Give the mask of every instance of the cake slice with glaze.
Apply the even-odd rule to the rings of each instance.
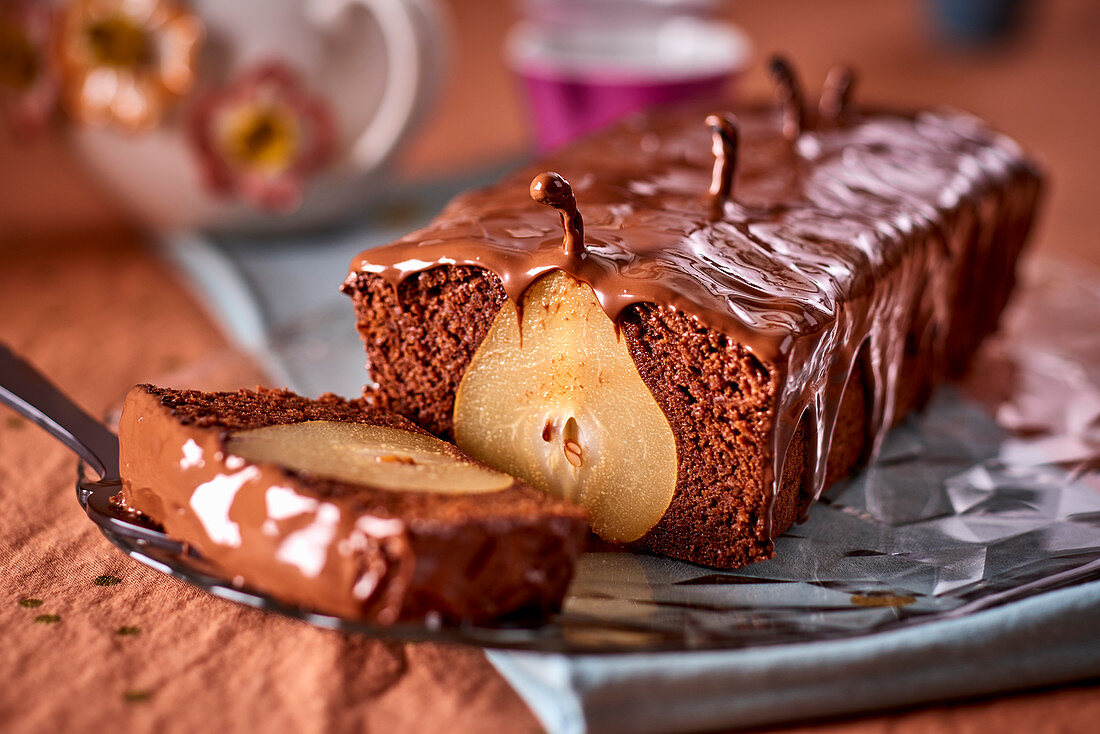
[[[719,567],[732,567],[771,557],[774,538],[796,522],[825,488],[866,461],[891,426],[925,401],[935,385],[964,369],[976,347],[993,329],[1013,287],[1016,262],[1031,226],[1041,181],[1036,167],[1014,142],[974,117],[953,111],[891,112],[852,107],[852,75],[842,68],[831,73],[815,111],[807,107],[790,66],[777,59],[772,66],[780,102],[719,109],[687,108],[636,116],[488,187],[459,196],[426,228],[354,258],[344,289],[353,299],[372,379],[366,393],[372,403],[401,413],[480,459],[555,495],[583,503],[601,537],[629,547]],[[559,210],[559,223],[535,201]]]
[[[539,618],[559,609],[588,531],[581,508],[555,499],[477,461],[397,415],[333,396],[311,400],[287,391],[266,390],[211,393],[139,385],[128,393],[119,428],[122,489],[115,502],[161,525],[167,534],[196,548],[203,558],[237,581],[312,610],[386,624],[407,620],[431,623],[488,622],[507,618]]]

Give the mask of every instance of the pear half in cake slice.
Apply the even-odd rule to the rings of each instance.
[[[638,540],[656,524],[668,510],[676,490],[679,463],[674,434],[662,410],[639,373],[625,341],[590,286],[557,268],[532,283],[522,295],[522,309],[510,300],[504,303],[466,370],[456,391],[453,418],[456,443],[474,456],[560,498],[581,502],[589,513],[593,530],[606,540],[622,543]],[[562,256],[571,262],[585,257],[583,222],[570,184],[556,172],[546,172],[536,176],[529,187],[532,198],[559,211],[563,228]]]
[[[561,271],[554,271],[534,283],[525,294],[521,317],[511,302],[505,303],[466,371],[456,393],[454,416],[455,443],[472,455],[558,497],[583,504],[589,513],[593,530],[606,540],[623,543],[639,539],[665,515],[675,493],[678,465],[675,438],[661,408],[641,378],[626,344],[588,286]]]

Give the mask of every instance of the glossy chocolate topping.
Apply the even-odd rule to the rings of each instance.
[[[613,321],[630,305],[646,302],[685,312],[747,347],[777,375],[778,387],[772,445],[772,485],[780,474],[791,437],[804,415],[816,430],[813,493],[821,492],[830,438],[843,390],[855,362],[866,353],[874,389],[872,424],[877,442],[890,422],[907,337],[915,338],[939,355],[951,323],[949,278],[969,248],[989,245],[999,227],[1027,225],[1038,175],[1015,144],[976,118],[950,111],[903,114],[851,110],[847,104],[852,76],[841,71],[833,74],[820,105],[826,118],[808,128],[800,91],[788,64],[774,63],[781,104],[734,108],[735,118],[708,117],[704,109],[683,109],[633,117],[493,186],[457,197],[431,225],[385,247],[365,251],[353,261],[351,279],[363,272],[380,275],[395,287],[408,275],[446,264],[472,265],[494,272],[515,304],[539,276],[558,268],[589,284]],[[526,196],[530,177],[550,167],[568,179],[585,223],[583,252],[566,254],[558,230]]]

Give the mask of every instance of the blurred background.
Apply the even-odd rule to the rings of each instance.
[[[748,44],[735,50],[736,79],[728,84],[737,97],[769,96],[771,91],[761,63],[772,51],[784,51],[794,60],[808,89],[816,89],[829,66],[842,60],[859,70],[858,99],[907,106],[954,105],[984,117],[1037,153],[1046,162],[1052,181],[1040,227],[1038,249],[1100,264],[1100,237],[1093,217],[1100,157],[1095,123],[1100,117],[1100,4],[1091,0],[955,0],[832,0],[826,4],[789,0],[741,0],[737,2],[686,2],[686,11],[734,24]],[[398,149],[386,183],[444,178],[521,160],[536,148],[536,135],[524,89],[507,58],[506,38],[520,20],[543,25],[556,22],[539,16],[539,4],[505,0],[441,0],[436,4],[443,42],[439,76]],[[128,228],[132,223],[115,190],[103,185],[103,160],[88,160],[87,143],[63,132],[75,123],[47,123],[40,132],[13,135],[10,124],[0,135],[0,236],[5,247],[47,247],[63,238]],[[544,3],[575,19],[600,1]],[[626,23],[630,15],[615,10],[611,21],[587,18],[573,23]],[[345,85],[342,94],[359,94]]]

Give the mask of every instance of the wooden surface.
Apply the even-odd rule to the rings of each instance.
[[[974,52],[949,50],[931,41],[919,2],[870,0],[740,0],[728,13],[749,32],[756,46],[755,63],[743,82],[746,96],[769,93],[759,62],[771,50],[784,50],[797,61],[808,89],[816,87],[830,64],[844,60],[860,69],[860,98],[905,105],[952,104],[987,118],[1037,152],[1045,161],[1052,181],[1035,249],[1100,265],[1095,176],[1100,168],[1100,146],[1095,141],[1100,113],[1100,3],[1083,0],[1046,0],[1034,3],[1034,17],[1026,33],[1005,48]],[[146,378],[210,384],[201,364],[225,348],[223,339],[169,272],[154,262],[106,196],[78,169],[58,139],[50,135],[20,146],[0,132],[0,283],[0,337],[56,377],[60,385],[100,415],[118,403],[127,385]],[[403,176],[432,176],[518,154],[528,143],[523,101],[502,60],[501,40],[512,19],[506,2],[453,0],[455,62],[441,103],[400,159]],[[64,570],[118,569],[154,587],[151,595],[179,595],[200,614],[226,606],[130,565],[89,528],[70,499],[73,461],[60,447],[1,410],[0,479],[7,492],[66,493],[66,501],[48,505],[80,539],[42,556],[20,549],[3,604],[14,603],[44,560]],[[454,721],[454,731],[535,730],[535,721],[479,657],[434,646],[408,646],[400,656],[412,679],[433,687],[431,701],[417,695],[413,683],[389,688],[368,707],[345,709],[363,718],[331,719],[334,725]],[[1086,683],[1043,691],[816,724],[808,731],[856,733],[950,731],[1087,731],[1100,719],[1100,686]],[[30,697],[45,704],[46,714],[22,721],[72,729],[73,711],[95,670],[59,682],[37,652],[52,643],[38,624],[24,647],[7,645],[5,661],[43,683]],[[120,686],[110,708],[129,712],[134,704]],[[0,721],[13,721],[6,716],[21,702],[0,695]],[[382,652],[358,651],[367,671],[371,660],[395,652],[387,646]],[[129,643],[135,662],[157,653]],[[250,380],[246,367],[218,380]],[[198,704],[214,706],[200,688],[193,691]],[[151,684],[138,680],[125,683],[143,690]],[[262,645],[263,626],[251,639]],[[131,722],[148,722],[139,711]],[[164,645],[182,644],[169,635]]]

